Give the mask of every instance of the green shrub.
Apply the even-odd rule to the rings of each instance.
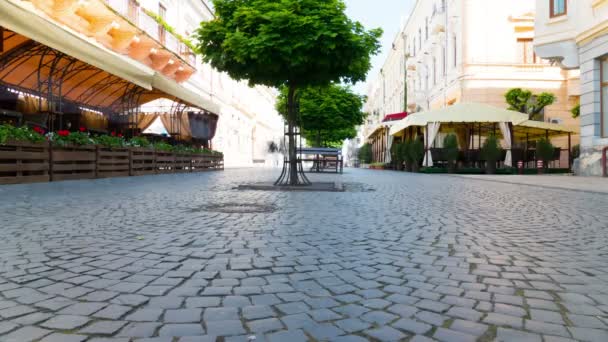
[[[572,159],[575,159],[580,157],[580,146],[578,143],[576,146],[575,144],[572,148],[571,155],[572,153]]]
[[[502,149],[499,144],[498,140],[495,135],[490,135],[485,141],[480,151],[482,158],[488,162],[496,162],[500,158],[502,153]]]
[[[129,146],[141,148],[147,148],[151,146],[151,144],[147,138],[142,136],[138,136],[130,139],[128,143]]]
[[[369,144],[365,144],[359,149],[358,156],[358,157],[361,163],[367,164],[371,163],[372,159],[372,146]]]
[[[155,150],[159,151],[172,152],[174,149],[175,148],[171,145],[165,142],[158,142],[153,145],[153,146]]]
[[[580,115],[580,104],[577,104],[576,106],[571,109],[571,113],[573,118],[578,118]]]
[[[423,160],[425,151],[424,150],[424,146],[423,142],[418,139],[414,139],[409,145],[408,152],[408,154],[411,160],[414,164],[418,164]]]
[[[119,148],[124,147],[126,143],[123,137],[106,135],[102,135],[93,138],[94,143],[101,146],[109,148]]]
[[[542,160],[546,166],[548,161],[552,160],[553,158],[555,148],[547,138],[542,138],[537,142],[536,151],[536,156],[538,160]]]
[[[444,139],[444,144],[443,144],[448,162],[450,163],[454,163],[458,158],[459,151],[458,148],[458,143],[457,138],[455,134],[448,134]]]
[[[46,141],[46,138],[43,133],[45,133],[40,129],[32,129],[24,126],[22,127],[17,127],[10,125],[0,125],[0,145],[4,144],[10,140],[21,142],[40,143]]]

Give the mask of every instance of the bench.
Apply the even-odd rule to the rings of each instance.
[[[313,162],[313,165],[308,172],[327,172],[327,170],[337,173],[343,173],[343,158],[341,149],[329,148],[304,148],[298,149],[298,153],[300,156],[300,161],[305,162]]]

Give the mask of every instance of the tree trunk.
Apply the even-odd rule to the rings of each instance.
[[[294,129],[297,122],[297,114],[295,106],[295,96],[296,86],[290,83],[288,94],[288,123],[289,145],[288,149],[289,161],[289,173],[290,185],[298,185],[297,158],[296,144],[297,142],[294,133]]]

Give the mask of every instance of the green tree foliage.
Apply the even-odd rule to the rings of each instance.
[[[446,157],[449,163],[451,163],[455,162],[458,158],[459,151],[458,148],[458,142],[457,138],[455,134],[448,134],[444,139],[444,143],[443,145],[446,152]]]
[[[303,88],[297,91],[300,106],[297,124],[303,129],[303,135],[309,143],[319,147],[340,146],[344,140],[356,137],[357,133],[355,127],[364,123],[366,115],[362,110],[364,98],[357,94],[353,93],[349,87],[335,84],[331,84],[327,86],[316,86]],[[277,110],[285,117],[287,116],[288,88],[282,87],[277,103]]]
[[[409,149],[408,153],[410,158],[412,162],[413,172],[417,172],[420,164],[423,160],[425,151],[424,143],[419,139],[413,139],[409,145]]]
[[[328,84],[332,82],[354,83],[364,80],[371,66],[371,55],[376,54],[380,47],[379,38],[383,32],[379,29],[367,30],[359,23],[348,18],[345,13],[346,6],[342,0],[214,0],[215,19],[203,23],[197,31],[198,49],[203,56],[203,60],[237,80],[248,80],[251,85],[261,84],[273,87],[287,86],[288,90],[287,113],[288,132],[292,133],[296,124],[296,90],[303,87]],[[292,184],[298,182],[295,137],[290,135],[289,144],[290,173]]]
[[[572,117],[574,118],[578,118],[580,115],[580,104],[577,104],[576,106],[571,109]]]
[[[498,138],[494,135],[490,135],[485,141],[480,151],[482,158],[488,162],[497,162],[500,157],[502,153],[502,150],[499,144]]]
[[[536,155],[537,159],[544,161],[544,167],[547,168],[548,166],[548,162],[552,160],[554,155],[554,151],[555,149],[549,139],[543,137],[543,138],[539,139],[537,143],[536,150]]]
[[[547,106],[553,104],[556,100],[556,96],[548,92],[544,92],[537,95],[533,94],[530,90],[524,90],[520,88],[514,88],[505,93],[505,100],[510,105],[508,109],[520,112],[529,115],[530,120],[538,120],[543,109]]]
[[[358,157],[360,162],[366,164],[370,164],[372,160],[372,148],[371,144],[365,144],[359,149],[358,153]]]

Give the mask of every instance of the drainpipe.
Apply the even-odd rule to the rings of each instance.
[[[607,158],[608,146],[607,146],[602,149],[602,163],[603,173],[603,177],[608,177]]]

